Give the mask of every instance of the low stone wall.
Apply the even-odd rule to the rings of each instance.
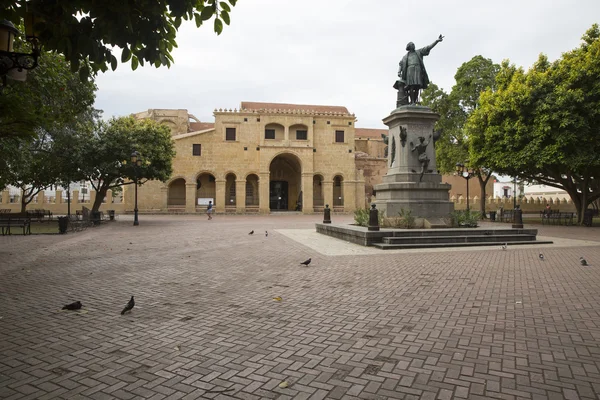
[[[316,223],[316,231],[319,233],[334,237],[345,241],[366,246],[370,246],[376,243],[382,242],[382,238],[388,236],[392,236],[393,230],[391,229],[382,229],[379,231],[368,231],[367,228],[354,225],[347,225],[339,226],[328,224]]]
[[[68,204],[62,197],[62,192],[56,191],[57,195],[54,201],[49,203],[43,192],[37,195],[35,200],[31,202],[27,205],[26,210],[44,209],[49,211],[54,215],[66,215],[68,210]],[[95,199],[95,191],[90,192],[88,201],[83,202],[79,201],[79,195],[78,191],[73,191],[71,201],[71,214],[75,214],[75,210],[81,210],[83,206],[91,209]],[[11,214],[21,212],[21,205],[20,200],[16,202],[10,202],[10,195],[8,190],[1,192],[0,210],[10,210]],[[108,191],[106,198],[111,200],[101,204],[99,211],[115,210],[117,214],[126,212],[125,203],[112,203],[112,193]]]
[[[554,198],[531,198],[523,197],[516,202],[524,213],[532,213],[545,210],[548,203],[553,210],[559,210],[562,212],[576,212],[576,208],[571,200]],[[514,206],[512,198],[500,198],[492,199],[488,198],[486,201],[486,211],[496,211],[501,208],[505,210],[512,210]],[[461,196],[459,198],[451,197],[450,200],[454,202],[455,210],[466,210],[467,201],[465,197]],[[469,205],[471,210],[478,211],[480,207],[480,201],[478,196],[469,199]]]

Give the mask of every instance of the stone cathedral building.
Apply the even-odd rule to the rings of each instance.
[[[326,203],[336,211],[350,212],[366,206],[374,180],[377,184],[385,172],[384,145],[380,135],[388,131],[384,129],[355,129],[356,117],[344,107],[248,102],[242,102],[240,109],[214,111],[214,123],[201,122],[186,110],[164,110],[154,109],[135,114],[135,118],[151,118],[171,128],[177,154],[173,161],[173,175],[166,183],[150,181],[138,189],[138,207],[143,212],[203,212],[211,199],[217,212],[248,212],[267,213],[281,211],[321,212]],[[128,197],[127,204],[133,204]]]

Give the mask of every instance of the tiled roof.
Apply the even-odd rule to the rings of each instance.
[[[364,138],[381,139],[381,134],[385,134],[385,135],[389,134],[387,129],[382,129],[360,128],[355,128],[355,138]]]
[[[334,106],[312,105],[289,104],[285,103],[273,103],[251,102],[242,102],[240,111],[247,110],[251,111],[268,110],[297,110],[319,112],[317,113],[331,112],[349,114],[348,108],[341,106]]]
[[[214,128],[215,124],[214,123],[202,122],[190,122],[189,127],[190,132],[200,131],[208,129]]]

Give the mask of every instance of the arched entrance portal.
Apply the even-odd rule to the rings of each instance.
[[[186,181],[182,178],[178,178],[171,182],[168,187],[168,198],[167,203],[168,207],[185,207],[186,201],[186,186],[185,188]]]
[[[299,159],[293,154],[285,153],[274,158],[270,165],[269,206],[270,210],[301,210],[301,164]]]
[[[203,206],[207,205],[209,201],[213,201],[213,205],[216,205],[216,187],[215,178],[212,174],[206,173],[202,173],[197,177],[196,184],[196,200],[195,204],[197,205]]]

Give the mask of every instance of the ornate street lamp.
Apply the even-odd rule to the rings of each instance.
[[[464,163],[457,163],[456,166],[456,173],[462,177],[466,180],[466,192],[467,200],[466,207],[467,211],[470,211],[469,200],[469,180],[474,176],[474,172],[473,170],[466,167]]]
[[[15,36],[20,34],[19,30],[8,20],[4,20],[0,21],[0,70],[1,84],[0,89],[6,85],[7,74],[17,75],[14,70],[18,72],[23,72],[23,70],[30,70],[37,67],[40,50],[39,42],[33,31],[33,26],[34,18],[32,14],[28,14],[26,18],[27,41],[32,44],[32,53],[26,53],[14,52],[13,47]]]
[[[131,158],[130,160],[135,172],[135,181],[134,179],[135,184],[134,207],[134,221],[133,225],[135,226],[139,225],[138,216],[138,169],[142,164],[141,156],[139,152],[135,151],[131,154]]]

